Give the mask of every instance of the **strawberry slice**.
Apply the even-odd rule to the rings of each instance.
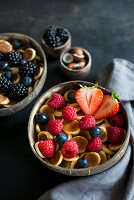
[[[110,117],[117,114],[119,111],[119,103],[117,99],[118,97],[119,99],[119,94],[118,96],[115,90],[113,90],[112,95],[113,96],[108,95],[104,95],[103,97],[103,101],[102,102],[94,114],[95,115],[93,115],[96,120],[104,118]]]
[[[98,84],[97,84],[92,87],[82,86],[80,85],[81,88],[76,91],[75,98],[78,104],[82,110],[86,115],[91,115],[95,112],[102,101],[103,99],[103,93],[100,89],[96,88],[98,87]]]

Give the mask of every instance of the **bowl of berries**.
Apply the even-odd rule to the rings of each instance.
[[[28,137],[31,148],[36,157],[47,167],[52,170],[59,173],[72,176],[86,176],[96,174],[104,171],[110,168],[120,160],[125,153],[129,142],[130,130],[127,113],[125,108],[118,98],[116,91],[111,92],[93,83],[82,81],[69,81],[71,82],[62,83],[52,88],[43,94],[36,103],[29,117],[28,130]]]
[[[71,47],[71,35],[67,28],[65,28],[58,26],[51,26],[47,28],[43,34],[42,39],[42,43],[44,51],[51,56],[55,58],[58,58],[63,51]]]
[[[28,36],[22,34],[14,33],[5,33],[0,35],[0,116],[5,116],[10,115],[17,112],[21,110],[25,107],[38,95],[42,88],[45,82],[47,71],[47,66],[45,54],[40,46],[35,40]]]

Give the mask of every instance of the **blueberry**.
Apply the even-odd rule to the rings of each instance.
[[[20,66],[21,64],[22,66],[28,62],[24,59],[23,58],[20,62]]]
[[[9,70],[5,72],[4,76],[10,80],[11,80],[12,76],[12,72]]]
[[[13,41],[13,47],[16,51],[17,50],[22,47],[22,41],[17,39]]]
[[[22,83],[27,87],[31,86],[32,85],[32,81],[33,81],[31,77],[30,76],[26,76],[22,78]]]
[[[101,131],[99,127],[95,126],[95,127],[90,128],[89,133],[91,136],[92,137],[99,137],[101,135]]]
[[[87,160],[83,158],[79,158],[77,161],[77,165],[76,163],[77,168],[86,168],[87,166]]]
[[[0,71],[3,72],[7,71],[8,69],[8,62],[4,61],[0,61]]]
[[[35,117],[36,123],[41,124],[46,124],[48,122],[48,118],[46,114],[44,113],[38,113],[38,115],[37,113]]]
[[[75,95],[75,91],[72,91],[68,93],[68,97],[69,103],[76,103]]]
[[[61,147],[67,140],[67,136],[64,134],[60,133],[56,136],[56,140],[60,145]]]

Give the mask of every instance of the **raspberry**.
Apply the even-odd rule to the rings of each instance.
[[[71,106],[66,106],[62,111],[62,116],[65,121],[69,122],[73,121],[77,119],[77,114],[75,108]]]
[[[117,114],[119,115],[116,115],[111,118],[110,117],[109,123],[110,121],[111,126],[120,127],[120,128],[123,127],[124,123],[125,125],[125,120],[123,115],[121,114]]]
[[[123,128],[115,127],[109,127],[108,130],[108,139],[110,143],[115,144],[120,144],[118,143],[122,142],[123,139],[125,135],[125,130]]]
[[[94,117],[90,115],[85,115],[87,116],[82,117],[79,123],[79,127],[84,130],[88,130],[96,125],[96,122]]]
[[[62,133],[63,125],[63,124],[61,120],[57,119],[58,120],[52,120],[48,122],[48,128],[49,132],[53,135],[56,135],[60,133],[61,131]]]
[[[65,101],[63,96],[59,94],[55,93],[52,95],[52,99],[48,101],[48,106],[52,107],[50,108],[58,109],[62,109],[65,105]]]
[[[38,145],[39,148],[43,156],[47,158],[52,158],[54,156],[55,152],[55,145],[53,140],[46,140],[44,141],[40,141]]]
[[[61,151],[63,155],[63,157],[69,158],[73,158],[78,152],[78,147],[77,143],[73,140],[69,140],[67,141],[62,145],[61,150]]]
[[[91,152],[97,152],[101,151],[102,147],[102,140],[98,137],[93,138],[89,143],[88,142],[87,149]]]

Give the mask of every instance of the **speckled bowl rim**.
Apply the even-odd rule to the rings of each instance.
[[[81,47],[72,47],[62,52],[60,56],[60,66],[61,68],[65,68],[67,71],[75,73],[82,72],[86,70],[87,68],[91,67],[92,59],[91,54],[85,49]],[[64,54],[72,50],[74,48],[81,48],[84,52],[88,58],[88,61],[85,67],[81,69],[71,69],[67,67],[64,63],[62,57],[63,59]]]
[[[105,163],[98,165],[98,166],[81,169],[71,169],[63,168],[58,166],[54,166],[48,163],[39,156],[35,150],[33,145],[31,143],[31,134],[33,130],[33,135],[34,137],[35,131],[33,123],[34,117],[35,115],[38,111],[40,107],[46,99],[46,97],[47,93],[54,92],[55,89],[56,91],[56,88],[61,86],[67,87],[65,86],[71,83],[72,84],[85,84],[89,86],[95,85],[94,84],[90,82],[75,80],[77,81],[72,81],[61,83],[51,88],[42,95],[35,104],[32,110],[29,118],[28,127],[28,138],[30,146],[34,154],[45,166],[54,171],[59,173],[71,176],[87,176],[97,174],[106,170],[110,168],[116,164],[122,158],[125,153],[129,142],[130,134],[130,128],[129,121],[126,109],[125,108],[120,100],[119,101],[122,108],[125,116],[126,118],[126,122],[127,126],[126,135],[125,141],[123,142],[122,146],[115,154],[112,158]],[[110,94],[112,93],[108,90],[100,86],[98,87],[107,93]],[[33,125],[33,129],[32,128]],[[39,108],[38,107],[39,105]]]
[[[6,32],[8,33],[2,33],[1,32],[0,37],[8,35],[11,35],[11,39],[12,39],[12,35],[14,34],[18,37],[24,37],[28,39],[31,43],[33,43],[34,47],[35,45],[39,48],[42,55],[41,55],[43,60],[43,64],[44,68],[43,73],[37,85],[29,95],[21,101],[14,105],[8,108],[1,108],[0,111],[0,116],[6,116],[11,115],[15,113],[17,108],[17,112],[23,109],[29,104],[30,104],[33,99],[39,94],[43,87],[46,79],[47,73],[47,63],[45,54],[42,48],[34,39],[29,36],[24,34],[11,32],[10,33]],[[7,110],[8,112],[10,109],[10,113],[6,114]],[[3,112],[3,113],[1,112],[2,110]]]

